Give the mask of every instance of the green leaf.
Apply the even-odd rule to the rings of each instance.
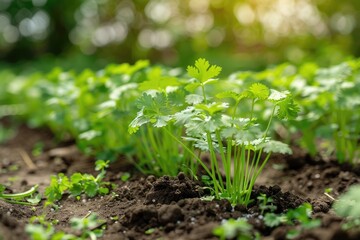
[[[201,87],[201,84],[196,82],[192,83],[189,83],[189,84],[185,86],[185,89],[190,92],[194,92],[200,85]]]
[[[276,114],[278,118],[283,119],[294,119],[296,118],[298,113],[300,110],[299,106],[295,103],[291,95],[288,95],[286,98],[277,102],[278,109]]]
[[[165,91],[167,87],[172,86],[177,86],[180,84],[177,80],[177,78],[169,76],[162,76],[162,69],[159,67],[155,67],[149,72],[148,76],[149,80],[141,83],[139,85],[139,89],[143,91],[149,90],[154,89],[152,90]]]
[[[226,103],[213,102],[209,104],[198,104],[195,106],[196,108],[204,111],[208,113],[207,114],[211,116],[218,112],[222,111],[228,108],[228,104]]]
[[[74,173],[71,177],[71,183],[73,184],[78,183],[83,180],[83,175],[80,173]]]
[[[97,160],[95,163],[96,167],[95,168],[96,171],[99,171],[107,169],[109,166],[109,161],[101,160]]]
[[[168,93],[168,99],[169,103],[173,106],[183,106],[184,104],[185,95],[185,91],[183,90],[178,90],[176,91],[175,91]]]
[[[253,96],[253,98],[255,98],[259,99],[264,100],[268,98],[270,94],[270,91],[268,87],[263,84],[259,83],[255,83],[251,85],[249,89],[249,92],[251,92]]]
[[[200,103],[204,101],[204,97],[202,95],[194,94],[191,94],[187,95],[185,99],[186,103],[190,104],[191,105],[195,105]]]
[[[288,97],[287,96],[291,93],[287,91],[285,91],[279,92],[279,91],[272,89],[270,90],[270,94],[268,98],[271,101],[276,102],[284,99]]]
[[[263,151],[267,153],[271,153],[269,152],[275,153],[288,154],[292,154],[292,151],[288,145],[279,141],[271,140],[270,140],[261,144],[260,148],[263,148]]]
[[[74,183],[69,190],[71,194],[71,195],[76,196],[82,195],[81,194],[83,191],[83,186],[79,183]]]
[[[286,216],[280,215],[278,215],[274,213],[266,213],[264,217],[264,222],[266,226],[270,227],[274,227],[278,226],[283,223],[286,222]]]
[[[109,189],[105,187],[100,187],[98,191],[99,191],[99,194],[103,195],[107,195],[109,193]]]
[[[236,101],[238,101],[240,98],[241,96],[242,95],[232,91],[226,91],[224,92],[223,92],[216,94],[216,97],[220,99],[227,98],[231,98],[235,100]]]
[[[187,71],[188,75],[198,80],[202,83],[203,83],[210,79],[218,76],[221,71],[222,68],[218,66],[214,65],[209,66],[211,65],[209,63],[206,59],[200,58],[199,59],[195,61],[195,66],[189,66],[187,67]]]
[[[360,187],[359,185],[355,185],[350,187],[348,191],[339,197],[338,201],[335,201],[333,208],[335,210],[336,214],[342,217],[347,217],[355,219],[359,219],[360,213],[360,203],[359,205],[360,199]]]
[[[92,197],[96,196],[96,195],[98,191],[98,186],[95,182],[91,181],[87,182],[86,182],[84,189],[85,194],[90,197]]]

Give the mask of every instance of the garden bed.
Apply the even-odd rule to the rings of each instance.
[[[201,198],[208,195],[201,182],[189,179],[181,173],[176,177],[164,177],[143,176],[124,160],[118,159],[107,171],[106,180],[117,185],[108,195],[91,198],[82,197],[79,201],[69,195],[64,195],[57,210],[45,208],[41,205],[34,207],[15,205],[0,201],[0,231],[3,239],[28,239],[25,229],[30,217],[45,214],[48,220],[58,220],[55,229],[72,232],[69,223],[70,218],[87,216],[90,211],[98,214],[99,218],[106,221],[103,239],[219,239],[213,235],[213,229],[221,224],[223,219],[245,217],[262,236],[262,239],[285,239],[288,230],[300,227],[283,225],[271,228],[265,226],[260,215],[259,203],[255,202],[246,207],[238,206],[232,207],[227,200],[216,200],[208,201]],[[331,197],[336,198],[351,185],[359,182],[359,170],[316,158],[311,158],[296,148],[293,155],[273,155],[258,181],[252,195],[255,199],[261,192],[273,198],[273,204],[277,206],[276,213],[280,213],[297,207],[305,201],[313,205],[313,218],[321,219],[321,226],[310,230],[305,230],[295,239],[359,239],[360,235],[355,232],[341,230],[342,219],[336,216],[331,208],[332,202]],[[81,154],[71,141],[64,143],[55,143],[50,132],[43,129],[31,129],[21,125],[14,138],[0,146],[1,171],[0,182],[10,184],[8,191],[24,191],[39,183],[39,191],[43,192],[45,188],[50,182],[50,176],[62,172],[69,176],[75,172],[86,172],[94,174],[94,160]],[[31,152],[38,141],[44,143],[43,152],[38,156],[34,157]],[[130,180],[122,181],[121,175],[128,171],[131,175]],[[328,196],[323,193],[328,187],[333,189]]]

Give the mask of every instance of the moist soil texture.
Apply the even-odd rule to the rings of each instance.
[[[79,200],[69,195],[64,195],[58,205],[58,209],[45,208],[41,205],[34,207],[15,205],[0,200],[0,239],[5,240],[30,239],[24,229],[30,217],[45,214],[47,220],[58,220],[55,229],[71,233],[69,220],[74,217],[84,217],[90,212],[96,213],[102,219],[106,221],[103,239],[131,239],[138,240],[157,239],[186,240],[219,239],[213,235],[213,229],[225,219],[242,217],[247,219],[253,226],[254,230],[260,233],[263,239],[286,239],[287,232],[297,226],[280,226],[272,228],[265,227],[256,197],[263,193],[271,197],[276,208],[276,213],[281,213],[307,202],[313,205],[313,218],[321,219],[321,227],[303,231],[296,239],[322,239],[326,240],[347,239],[360,239],[359,233],[355,231],[345,231],[341,229],[343,219],[336,216],[331,208],[333,201],[351,185],[359,182],[359,169],[347,166],[340,166],[334,161],[324,161],[320,158],[312,158],[298,149],[294,149],[294,155],[274,155],[267,165],[252,192],[253,201],[248,207],[231,205],[227,200],[205,200],[209,193],[201,182],[189,178],[182,173],[175,177],[164,176],[158,177],[142,175],[133,167],[124,160],[120,159],[112,164],[106,174],[106,180],[117,185],[109,195],[88,198],[84,196]],[[50,182],[50,176],[61,172],[69,176],[76,172],[96,174],[94,170],[94,159],[83,155],[76,147],[72,141],[58,143],[55,138],[47,129],[31,129],[25,126],[19,126],[13,137],[0,145],[0,183],[5,184],[9,193],[25,191],[37,183],[41,194]],[[42,154],[34,156],[32,150],[40,141],[43,145]],[[121,175],[127,171],[132,175],[128,181],[121,181]],[[331,197],[324,195],[325,188],[332,188]]]

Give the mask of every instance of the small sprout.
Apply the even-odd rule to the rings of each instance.
[[[204,196],[200,198],[202,201],[212,201],[216,198],[213,196],[209,196],[211,195],[207,196]]]
[[[39,156],[43,153],[44,149],[44,143],[42,142],[37,142],[34,146],[31,153],[33,153],[31,154],[35,157]]]
[[[146,235],[150,235],[155,232],[156,228],[150,228],[146,230],[145,233]]]
[[[332,193],[333,189],[334,188],[329,187],[331,188],[325,188],[324,192],[328,194]]]
[[[129,172],[126,172],[122,174],[120,178],[122,180],[120,181],[127,182],[130,178],[131,176]]]
[[[252,235],[252,225],[251,225],[244,219],[240,219],[236,220],[234,219],[230,219],[222,222],[220,226],[216,227],[213,231],[214,235],[219,237],[220,239],[221,240],[239,238],[237,239],[247,240],[254,239]]]
[[[273,199],[271,197],[267,197],[266,194],[259,194],[261,195],[256,198],[260,201],[259,203],[259,207],[261,211],[261,215],[263,215],[265,211],[270,210],[268,211],[273,212],[275,211],[277,207],[274,205],[273,204]]]

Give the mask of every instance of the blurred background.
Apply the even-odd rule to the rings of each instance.
[[[57,65],[67,69],[99,68],[109,63],[133,62],[139,59],[150,59],[152,63],[183,67],[194,62],[197,57],[205,57],[212,63],[223,66],[225,73],[243,69],[258,70],[270,65],[287,62],[297,65],[307,61],[314,61],[321,65],[335,64],[348,58],[360,56],[360,0],[333,1],[329,0],[195,0],[105,0],[0,0],[0,68],[31,68],[38,71],[47,71]]]

